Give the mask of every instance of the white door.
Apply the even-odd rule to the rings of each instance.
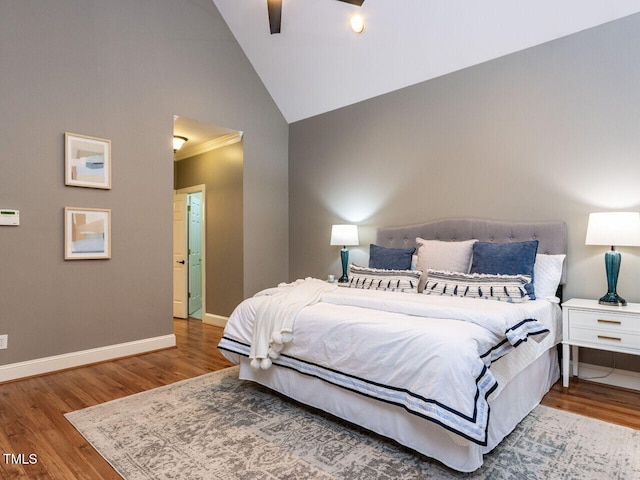
[[[189,194],[188,206],[189,228],[188,237],[189,249],[188,253],[189,277],[189,284],[188,288],[189,296],[189,316],[202,308],[202,257],[201,253],[202,249],[202,194],[198,192]]]
[[[188,282],[186,261],[187,259],[187,195],[184,193],[175,193],[174,198],[173,229],[173,316],[179,318],[188,318]]]

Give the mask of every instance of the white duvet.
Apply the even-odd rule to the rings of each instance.
[[[411,413],[434,422],[466,440],[485,446],[490,413],[489,400],[500,391],[504,384],[559,340],[559,307],[545,300],[514,304],[487,300],[339,288],[320,294],[318,301],[297,310],[287,324],[292,325],[290,342],[284,344],[273,364],[296,370],[342,387],[404,408]],[[250,357],[256,314],[272,296],[293,290],[294,286],[287,285],[264,291],[241,303],[231,315],[218,348],[229,360],[236,361],[236,354]]]

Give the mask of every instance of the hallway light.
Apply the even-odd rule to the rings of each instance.
[[[181,136],[175,136],[174,134],[173,139],[173,147],[174,153],[178,151],[184,144],[184,143],[189,140],[185,137]]]

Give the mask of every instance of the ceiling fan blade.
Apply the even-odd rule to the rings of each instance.
[[[267,0],[268,12],[270,28],[271,35],[272,34],[280,33],[281,29],[282,0]]]
[[[348,3],[353,5],[360,6],[364,3],[364,0],[338,0],[346,3]]]

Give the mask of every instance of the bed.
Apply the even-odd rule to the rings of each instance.
[[[370,251],[370,266],[350,266],[350,283],[345,287],[310,278],[265,290],[242,302],[230,317],[218,348],[225,357],[240,365],[240,378],[257,382],[289,397],[381,434],[459,471],[472,472],[481,466],[484,458],[537,404],[559,378],[558,344],[561,340],[561,317],[559,298],[566,276],[567,231],[564,222],[513,223],[478,219],[447,219],[403,227],[380,228]],[[401,264],[408,268],[390,268]]]

